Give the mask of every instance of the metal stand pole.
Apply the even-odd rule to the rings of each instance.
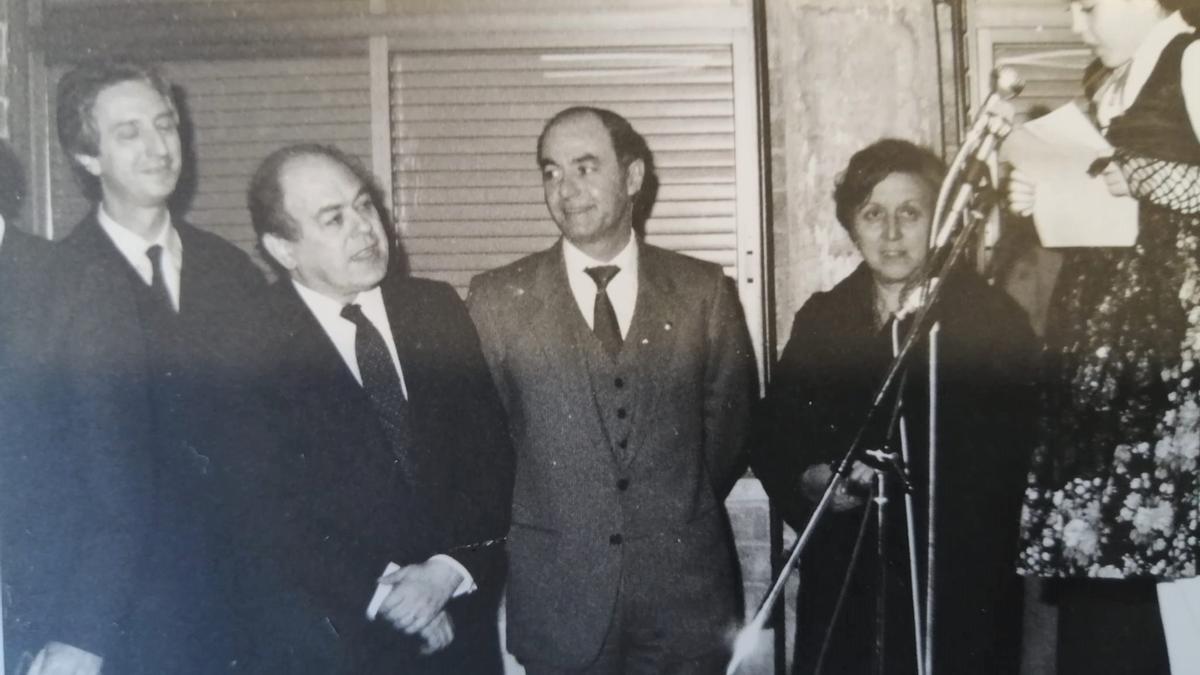
[[[926,587],[924,669],[925,675],[932,675],[934,663],[933,652],[936,611],[936,537],[937,513],[936,502],[938,479],[937,469],[938,423],[938,350],[940,330],[940,322],[935,322],[928,332],[929,349],[928,462],[928,496],[926,570]]]
[[[921,597],[919,581],[918,546],[916,534],[914,493],[910,490],[906,490],[904,495],[910,578],[910,593],[913,615],[913,635],[918,675],[926,675],[925,655],[927,634],[923,636]],[[903,464],[906,469],[911,466],[906,419],[901,409],[899,420],[900,442]],[[894,355],[899,351],[899,321],[892,321],[892,342]]]
[[[875,475],[878,486],[875,499],[877,519],[877,575],[874,640],[874,671],[876,675],[885,675],[887,614],[886,616],[888,579],[887,560],[887,511],[888,495],[887,488],[888,478],[885,470],[876,470]]]

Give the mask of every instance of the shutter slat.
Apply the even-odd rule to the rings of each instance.
[[[418,221],[405,223],[405,239],[427,237],[481,237],[508,236],[523,237],[549,235],[557,235],[558,230],[547,214],[540,218],[527,220],[446,221]],[[704,235],[715,233],[735,233],[735,223],[732,217],[667,218],[654,217],[647,222],[647,231],[661,234]]]
[[[441,205],[419,205],[402,207],[397,211],[403,211],[403,220],[414,221],[455,221],[463,219],[483,220],[488,219],[515,220],[526,220],[548,217],[544,204],[540,201],[536,203],[483,205],[471,204]],[[733,201],[695,201],[659,202],[654,205],[654,216],[669,217],[733,216],[735,211]]]
[[[540,133],[545,120],[506,120],[502,126],[497,126],[496,121],[477,121],[431,120],[421,121],[403,120],[399,117],[403,112],[402,108],[393,112],[393,128],[397,138],[444,138],[488,136],[499,137],[536,138]],[[629,121],[644,135],[648,137],[664,134],[703,134],[707,133],[730,134],[734,133],[733,120],[728,117],[696,117],[683,119],[633,118]]]
[[[427,188],[399,191],[399,203],[408,205],[421,204],[435,205],[442,204],[510,204],[535,203],[541,201],[544,195],[542,187],[462,188]],[[659,188],[657,196],[658,203],[683,201],[723,199],[734,200],[735,192],[732,185],[666,185]]]
[[[407,88],[402,91],[394,91],[392,102],[407,105],[429,105],[463,103],[489,104],[496,103],[549,103],[557,105],[563,100],[586,99],[599,106],[607,102],[690,101],[720,101],[729,99],[730,84],[718,85],[677,85],[673,86],[649,85],[597,86],[593,84],[576,84],[572,86],[513,86],[499,87],[492,85],[469,88]]]
[[[502,86],[525,87],[543,84],[548,80],[542,73],[518,70],[508,71],[478,69],[446,72],[403,72],[393,75],[393,81],[399,81],[401,87],[409,86],[424,88],[448,88],[490,86]],[[712,68],[683,71],[671,70],[611,71],[603,75],[589,78],[597,84],[609,86],[660,84],[732,84],[732,72],[725,68]]]
[[[400,191],[411,188],[522,187],[539,184],[541,179],[539,170],[531,168],[527,171],[424,171],[402,170],[396,172],[395,181]],[[732,168],[705,167],[661,168],[657,171],[661,185],[731,185],[735,182]]]
[[[682,73],[711,68],[729,72],[732,64],[732,55],[728,49],[700,47],[695,49],[677,48],[666,50],[643,49],[580,51],[548,50],[518,50],[461,52],[452,54],[418,53],[397,53],[392,58],[392,72],[398,74],[452,71],[480,72],[513,70],[537,74],[556,71],[601,70],[619,68],[640,71],[662,68],[674,68]]]
[[[530,150],[523,154],[429,155],[417,156],[394,156],[394,166],[401,171],[443,171],[528,170],[536,164],[535,152],[536,136],[531,142]],[[657,168],[696,167],[709,167],[732,168],[734,164],[734,151],[704,151],[684,152],[659,152],[654,157]]]
[[[503,120],[508,118],[544,121],[566,107],[596,103],[585,96],[573,99],[561,99],[556,102],[525,104],[520,103],[500,104],[484,104],[465,106],[403,105],[403,120]],[[647,116],[672,117],[698,117],[733,116],[733,104],[731,96],[727,101],[695,101],[623,102],[619,105],[607,105],[615,112],[632,119]]]
[[[369,91],[314,91],[307,93],[293,93],[258,95],[253,94],[219,95],[189,98],[187,107],[194,113],[209,113],[217,111],[261,111],[265,109],[274,109],[284,114],[297,110],[345,106],[366,107],[369,113]]]
[[[454,154],[502,154],[506,153],[519,154],[530,152],[528,139],[519,137],[499,138],[470,138],[414,139],[396,141],[393,145],[393,152],[403,155],[427,154],[431,155]],[[710,134],[647,136],[647,143],[656,155],[661,152],[682,151],[731,150],[735,147],[732,134],[724,135]]]
[[[462,255],[519,253],[548,248],[558,237],[558,232],[536,236],[462,237],[406,238],[404,245],[409,255]],[[734,233],[699,235],[658,234],[648,235],[657,245],[672,249],[686,248],[705,251],[725,251],[736,247],[736,237]]]

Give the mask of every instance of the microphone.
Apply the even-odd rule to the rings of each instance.
[[[993,91],[1004,100],[1010,100],[1020,94],[1024,89],[1026,84],[1024,80],[1016,69],[1010,66],[1001,66],[993,71],[992,75]]]
[[[1014,98],[1022,92],[1026,83],[1017,70],[1009,66],[1002,66],[993,70],[991,77],[992,85],[991,91],[980,108],[965,138],[964,145],[971,145],[975,143],[986,128],[990,116],[998,105]]]
[[[939,194],[938,205],[930,238],[932,250],[941,249],[948,241],[955,228],[951,226],[966,207],[968,201],[985,177],[990,177],[988,159],[1012,129],[1013,107],[1008,101],[1022,92],[1026,84],[1018,71],[1010,66],[1001,66],[992,71],[992,90],[977,112],[958,152]],[[943,199],[948,199],[954,216],[948,219],[941,219]],[[957,194],[951,195],[951,185],[959,186]]]

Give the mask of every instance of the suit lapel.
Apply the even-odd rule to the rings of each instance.
[[[529,317],[529,334],[540,345],[545,361],[545,372],[554,376],[561,390],[561,399],[568,408],[568,412],[582,424],[585,435],[601,452],[611,452],[611,446],[597,412],[595,399],[586,362],[585,348],[576,337],[577,320],[583,320],[568,283],[560,242],[550,249],[542,258],[525,301],[528,305],[521,315]]]
[[[274,314],[273,320],[282,332],[282,344],[278,347],[284,367],[281,377],[292,384],[282,388],[282,395],[293,399],[301,411],[311,409],[305,402],[315,399],[320,401],[318,414],[329,415],[332,423],[347,423],[347,415],[362,416],[363,420],[353,420],[364,424],[369,419],[361,411],[370,411],[370,402],[362,388],[355,379],[326,333],[301,299],[289,280],[281,280],[271,291],[271,304]]]
[[[637,454],[648,432],[653,427],[657,406],[666,379],[658,376],[660,372],[667,371],[675,353],[675,346],[680,324],[676,315],[682,308],[682,302],[677,298],[673,281],[654,248],[639,243],[638,278],[639,282],[634,314],[622,358],[632,359],[632,371],[635,375],[634,421],[628,456],[630,464]]]

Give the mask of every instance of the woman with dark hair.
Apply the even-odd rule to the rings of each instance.
[[[964,267],[948,275],[933,315],[941,324],[938,342],[936,537],[935,668],[945,673],[1011,673],[1017,671],[1021,588],[1013,569],[1029,415],[1032,334],[1018,305]],[[754,447],[753,466],[778,511],[793,528],[802,528],[861,423],[893,356],[893,339],[903,339],[912,318],[897,319],[908,293],[921,285],[935,198],[945,168],[934,154],[903,140],[881,140],[853,155],[834,193],[839,218],[865,261],[834,289],[812,296],[798,313],[764,405],[764,439]],[[865,454],[855,462],[801,561],[795,673],[874,673],[877,608],[883,623],[885,673],[915,673],[913,614],[902,484],[890,478],[883,558],[878,557],[878,525],[872,501],[876,468]],[[915,351],[902,387],[920,556],[925,556],[928,494],[928,349],[924,337]],[[899,425],[892,424],[889,405],[866,433],[864,448],[900,453]]]

